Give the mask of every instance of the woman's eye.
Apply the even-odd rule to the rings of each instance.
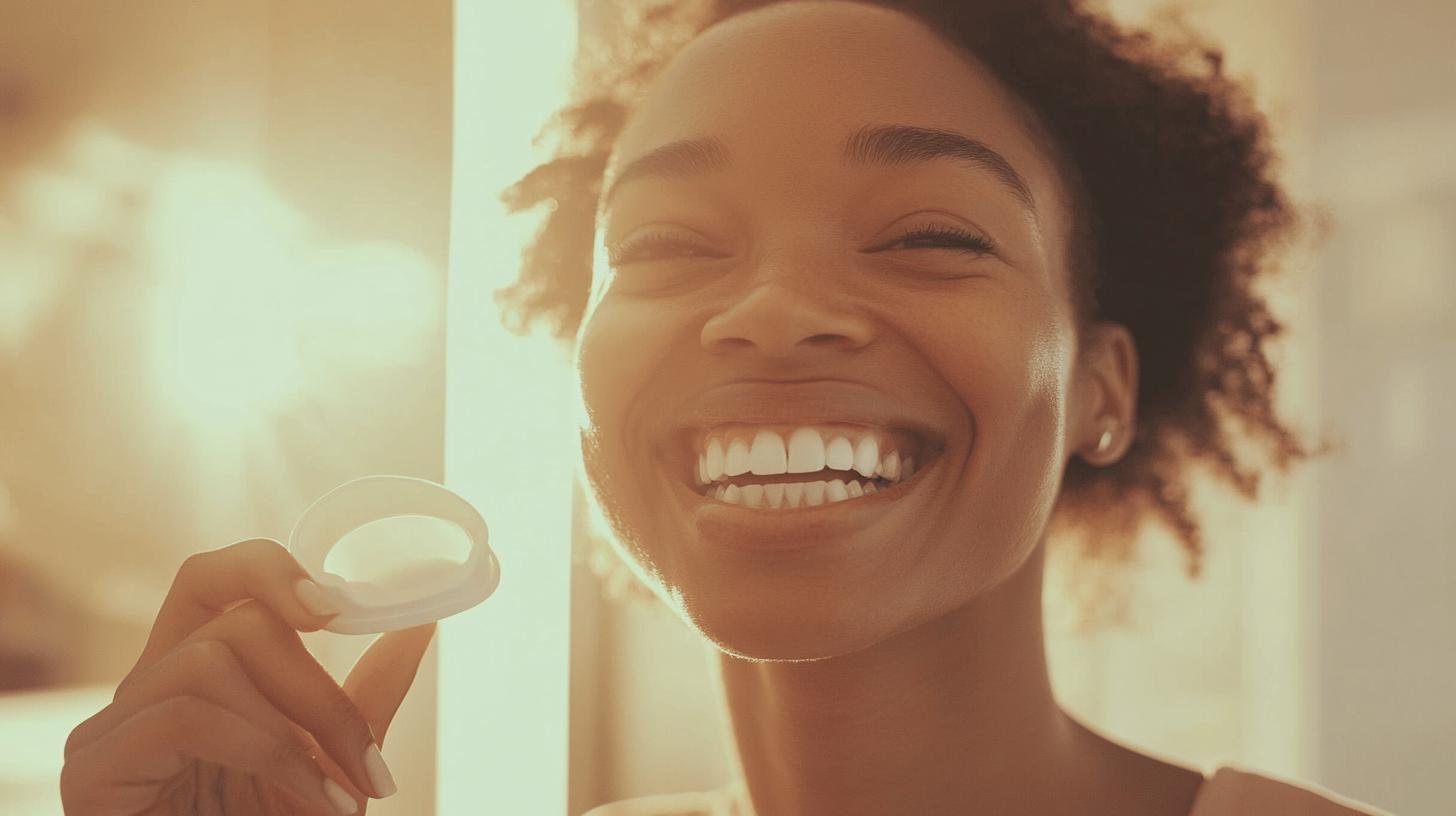
[[[942,248],[955,249],[976,255],[994,254],[996,248],[989,238],[956,227],[940,226],[920,228],[904,235],[889,244],[883,245],[880,249],[890,249],[901,247],[909,249],[924,248]]]
[[[712,253],[698,243],[679,234],[660,232],[651,232],[624,242],[608,251],[609,262],[614,266],[689,257],[711,257]],[[951,249],[978,256],[996,253],[996,247],[990,239],[960,228],[945,226],[931,226],[911,231],[879,249]]]
[[[609,250],[608,255],[609,262],[614,266],[632,263],[683,257],[707,257],[711,253],[694,242],[672,233],[660,232],[650,232],[642,236],[628,240]]]

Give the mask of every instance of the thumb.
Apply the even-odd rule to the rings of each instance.
[[[381,744],[390,725],[413,681],[423,657],[433,637],[436,625],[431,623],[417,627],[383,634],[365,651],[348,674],[342,686],[367,721],[375,737]]]

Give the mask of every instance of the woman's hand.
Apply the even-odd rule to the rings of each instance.
[[[408,689],[435,629],[433,624],[383,635],[361,657],[341,688],[306,650],[297,632],[318,630],[334,615],[312,583],[293,557],[275,541],[258,538],[190,557],[180,567],[136,665],[119,686],[112,703],[74,729],[66,744],[60,788],[65,812],[69,816],[186,816],[203,813],[224,816],[285,816],[363,812],[366,797],[382,798],[394,793],[394,784],[377,748]]]

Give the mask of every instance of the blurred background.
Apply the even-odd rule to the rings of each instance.
[[[258,535],[282,539],[311,500],[352,476],[393,472],[447,481],[484,510],[504,572],[497,597],[445,625],[385,747],[402,792],[370,809],[381,814],[498,812],[574,814],[624,796],[719,787],[729,768],[707,646],[658,606],[618,600],[585,563],[592,548],[574,479],[564,350],[501,331],[490,292],[510,281],[533,217],[503,215],[496,194],[543,156],[531,137],[565,95],[575,53],[618,29],[626,2],[556,0],[528,5],[460,2],[0,0],[0,813],[59,814],[56,780],[68,731],[103,706],[135,658],[176,567],[188,554]],[[1293,252],[1269,291],[1293,331],[1281,348],[1284,412],[1337,447],[1248,507],[1213,486],[1199,494],[1211,532],[1206,574],[1189,583],[1171,543],[1149,533],[1137,566],[1106,579],[1127,591],[1126,624],[1087,632],[1074,624],[1071,577],[1053,570],[1047,596],[1054,677],[1062,701],[1091,726],[1150,752],[1210,769],[1226,762],[1318,784],[1405,816],[1456,813],[1456,699],[1456,500],[1442,467],[1456,456],[1456,430],[1440,418],[1456,397],[1456,97],[1449,91],[1456,6],[1443,1],[1201,0],[1175,4],[1226,49],[1232,72],[1251,77],[1276,126],[1292,190],[1322,222],[1322,240]],[[369,639],[318,633],[308,645],[340,678]],[[1116,0],[1116,14],[1142,20],[1170,4]]]

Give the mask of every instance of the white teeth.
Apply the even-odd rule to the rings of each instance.
[[[746,507],[753,508],[758,508],[763,505],[765,493],[763,485],[755,484],[743,486],[741,493],[741,504]]]
[[[809,506],[817,506],[824,503],[826,488],[826,483],[823,481],[812,481],[804,484],[804,503]]]
[[[793,431],[788,441],[787,454],[787,473],[806,473],[817,472],[825,467],[825,450],[822,438],[818,431],[812,428],[802,427]]]
[[[848,438],[841,436],[837,436],[830,441],[825,450],[825,461],[828,468],[838,470],[850,470],[854,463],[854,449]]]
[[[785,485],[782,483],[771,483],[764,485],[764,496],[768,506],[773,509],[778,509],[782,507],[785,499]]]
[[[777,430],[739,426],[720,428],[705,440],[689,479],[696,480],[699,494],[705,497],[753,509],[790,509],[834,503],[867,496],[914,476],[917,466],[914,458],[892,448],[885,431],[863,430],[824,430],[811,426],[800,427],[787,434]],[[775,476],[786,474],[810,474],[800,482],[786,481],[746,485],[729,483],[729,478],[746,475]],[[839,471],[842,478],[827,481],[813,480],[815,476],[835,475],[824,470]]]
[[[853,469],[861,475],[868,478],[873,476],[879,461],[879,443],[873,436],[867,435],[861,439],[854,453]]]
[[[845,483],[841,480],[831,480],[826,483],[825,495],[828,502],[834,502],[843,501],[850,498]]]
[[[754,437],[749,456],[750,470],[754,475],[772,475],[785,473],[787,469],[787,457],[784,439],[777,433],[761,429]]]
[[[750,473],[756,475],[809,474],[828,469],[869,478],[880,477],[892,482],[903,480],[914,473],[914,463],[897,450],[891,450],[883,432],[838,432],[804,425],[787,434],[766,428],[760,429],[721,430],[707,438],[699,459],[696,475],[700,485],[723,481],[727,478]]]
[[[728,447],[725,458],[724,474],[731,477],[741,475],[748,472],[750,468],[750,451],[748,445],[739,437],[732,440]]]
[[[879,475],[892,481],[897,481],[900,475],[901,465],[899,454],[897,451],[891,451],[881,460],[878,471]]]
[[[717,437],[709,440],[705,455],[705,465],[709,481],[716,481],[724,475],[724,450],[721,442]]]
[[[785,506],[791,508],[796,508],[800,506],[802,502],[804,491],[804,483],[799,483],[788,483],[784,485],[784,498]]]
[[[731,483],[722,483],[706,487],[705,495],[723,502],[755,509],[793,509],[803,506],[819,506],[868,496],[885,488],[869,480],[836,480],[825,481],[791,482],[739,485]],[[899,465],[902,480],[913,472],[913,460],[908,459]],[[912,469],[906,471],[907,463]]]

